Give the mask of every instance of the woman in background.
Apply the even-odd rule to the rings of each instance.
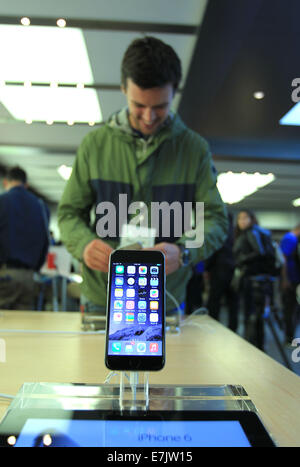
[[[239,292],[243,302],[244,312],[244,337],[258,347],[263,349],[264,333],[264,324],[263,319],[262,306],[258,307],[259,303],[261,305],[264,298],[263,286],[265,287],[264,277],[273,275],[274,246],[273,248],[270,232],[259,226],[254,213],[248,210],[243,210],[238,213],[233,250],[236,267],[234,281],[235,288]],[[262,275],[262,282],[259,282],[258,275]],[[272,290],[268,291],[272,296]]]

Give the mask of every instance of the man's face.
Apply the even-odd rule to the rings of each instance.
[[[10,183],[8,179],[4,178],[2,182],[4,190],[7,191],[8,191],[10,187]]]
[[[170,83],[162,87],[158,87],[147,89],[143,89],[138,86],[129,78],[127,81],[127,88],[122,87],[122,90],[127,97],[129,112],[129,118],[131,126],[145,135],[152,135],[159,129],[168,116],[170,108],[174,95],[173,85]]]

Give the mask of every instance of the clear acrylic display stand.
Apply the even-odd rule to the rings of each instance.
[[[140,372],[130,372],[128,377],[127,373],[121,372],[120,375],[119,403],[121,411],[125,409],[135,410],[139,409],[148,410],[149,406],[149,372],[145,372],[144,375],[143,381],[144,382],[140,383]],[[125,379],[129,377],[129,388]]]
[[[76,410],[144,410],[153,411],[166,410],[170,411],[187,410],[235,410],[258,411],[243,387],[239,385],[163,385],[149,384],[149,373],[113,373],[108,375],[104,384],[97,385],[70,383],[24,383],[17,395],[10,405],[8,410],[33,408]]]

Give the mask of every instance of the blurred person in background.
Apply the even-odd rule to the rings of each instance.
[[[262,349],[264,338],[264,326],[263,317],[260,311],[257,307],[257,297],[261,296],[259,293],[259,287],[263,288],[263,278],[270,277],[277,274],[275,263],[276,261],[276,254],[271,235],[269,231],[259,226],[255,214],[249,210],[241,210],[237,216],[237,223],[235,229],[235,236],[233,250],[235,261],[235,272],[233,280],[233,285],[236,291],[239,293],[243,303],[244,313],[244,337],[258,347]],[[260,284],[257,276],[261,276],[262,281]],[[270,288],[270,296],[273,292]]]
[[[300,284],[300,223],[293,229],[284,235],[281,241],[280,246],[286,260],[282,276],[282,302],[284,307],[285,333],[286,343],[291,344],[294,337],[297,324],[297,311],[298,307],[296,290],[298,285]]]
[[[39,271],[46,258],[49,244],[48,224],[49,220],[49,211],[44,202],[27,189],[27,176],[25,171],[19,167],[13,167],[8,171],[3,180],[5,192],[0,195],[0,309],[30,310],[35,308],[36,286],[34,279],[34,272]]]
[[[229,223],[229,234],[222,248],[216,251],[205,263],[205,269],[208,275],[209,293],[206,306],[210,314],[214,319],[219,320],[222,299],[225,299],[225,303],[227,307],[228,315],[228,327],[236,333],[238,325],[238,296],[231,284],[234,275],[235,263],[233,252],[233,242],[234,238],[233,233],[233,217],[231,213],[228,213]]]

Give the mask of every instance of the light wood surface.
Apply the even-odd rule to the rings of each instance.
[[[208,316],[194,317],[182,327],[180,333],[175,335],[167,334],[166,365],[162,371],[150,373],[150,384],[197,384],[201,385],[220,384],[239,384],[243,386],[256,406],[265,425],[272,434],[279,446],[300,446],[300,378],[280,364]],[[81,317],[79,313],[13,312],[0,312],[0,340],[5,343],[6,353],[6,361],[0,364],[0,393],[15,395],[24,382],[67,382],[101,384],[109,372],[104,365],[104,335],[63,334],[61,331],[81,331]],[[1,330],[23,330],[59,331],[58,333],[8,333]],[[0,398],[0,417],[3,416],[10,402]]]

